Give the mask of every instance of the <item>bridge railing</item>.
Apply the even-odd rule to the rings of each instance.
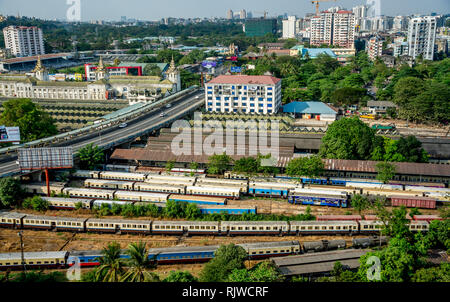
[[[35,147],[70,140],[96,131],[100,131],[106,127],[118,124],[148,112],[156,107],[162,106],[178,98],[197,90],[199,87],[195,85],[155,102],[146,105],[135,110],[104,121],[96,124],[92,125],[68,132],[49,137],[18,145],[8,147],[0,149],[0,154],[7,154],[15,151],[20,148]]]

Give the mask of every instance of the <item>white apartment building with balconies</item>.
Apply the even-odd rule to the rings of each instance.
[[[254,113],[263,114],[276,114],[281,106],[281,79],[266,75],[260,76],[238,75],[222,75],[213,79],[205,84],[205,104],[207,112],[236,113],[241,113],[250,114]]]
[[[23,57],[41,55],[45,54],[44,44],[43,33],[41,29],[37,27],[14,26],[4,27],[3,31],[5,44],[5,48],[10,50],[13,55],[19,57]]]

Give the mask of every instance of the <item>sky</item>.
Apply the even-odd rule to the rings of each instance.
[[[268,11],[270,16],[282,15],[285,13],[301,17],[308,13],[314,12],[314,7],[310,0],[231,0],[225,1],[213,0],[0,0],[0,15],[17,15],[34,17],[46,19],[66,19],[67,11],[71,5],[66,4],[80,1],[81,5],[80,15],[82,21],[96,20],[119,21],[121,16],[143,20],[159,20],[164,17],[181,17],[185,18],[204,17],[226,17],[226,13],[231,8],[235,13],[243,9],[253,12],[254,17],[262,16],[264,11]],[[450,0],[339,0],[334,1],[320,3],[320,9],[336,6],[347,8],[364,4],[368,1],[381,1],[381,14],[389,16],[419,14],[429,14],[433,12],[440,14],[450,13]]]

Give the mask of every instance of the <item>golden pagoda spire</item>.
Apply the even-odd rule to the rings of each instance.
[[[35,68],[34,67],[33,72],[36,72],[41,71],[41,72],[45,70],[45,67],[42,65],[41,58],[39,55],[38,58]]]
[[[170,66],[167,72],[172,72],[176,70],[176,68],[173,55],[172,54],[172,59],[170,65]]]
[[[100,57],[97,69],[96,70],[97,72],[101,72],[106,70],[105,69],[102,57]]]

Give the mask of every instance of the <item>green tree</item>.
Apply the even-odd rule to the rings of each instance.
[[[122,275],[121,281],[128,282],[153,282],[160,281],[158,277],[155,281],[155,274],[150,273],[147,269],[152,266],[148,256],[148,252],[146,248],[146,244],[143,242],[136,243],[131,243],[128,247],[126,254],[130,256],[126,264],[128,266],[128,270]]]
[[[391,180],[392,180],[396,173],[396,168],[394,164],[386,162],[381,162],[376,164],[376,168],[377,174],[376,179],[381,181],[386,184],[387,183]]]
[[[360,215],[361,215],[362,211],[367,209],[370,208],[371,204],[366,196],[358,194],[356,194],[352,196],[351,201],[351,206],[357,210]]]
[[[187,204],[184,210],[184,217],[190,220],[193,220],[201,216],[201,211],[200,211],[195,203],[187,203]]]
[[[244,157],[237,160],[234,163],[233,171],[239,173],[252,174],[257,172],[258,168],[258,160],[253,157]]]
[[[222,174],[229,169],[230,165],[231,165],[232,161],[231,157],[227,155],[225,153],[221,155],[216,154],[209,157],[208,162],[208,173],[213,174]]]
[[[166,217],[173,218],[181,218],[185,216],[185,207],[186,207],[185,203],[172,200],[168,200],[164,209],[164,213]]]
[[[39,196],[34,196],[25,199],[22,205],[25,209],[26,208],[32,209],[36,211],[45,212],[49,207],[49,202],[46,200],[45,200]]]
[[[366,89],[355,87],[345,87],[334,90],[331,94],[330,97],[330,101],[335,105],[341,106],[344,105],[354,105],[360,103],[364,97],[368,94],[367,93]]]
[[[215,253],[215,257],[206,264],[203,269],[200,276],[200,281],[207,282],[223,282],[227,281],[230,273],[235,269],[240,269],[244,268],[244,262],[247,257],[247,253],[242,247],[232,244],[220,246],[218,250]]]
[[[192,275],[192,274],[187,271],[172,271],[166,278],[161,281],[164,282],[181,282],[185,283],[190,282],[196,282],[199,280]]]
[[[15,178],[9,177],[4,178],[0,179],[0,201],[2,206],[7,208],[18,205],[21,199],[23,198],[24,192],[20,184],[20,180]]]
[[[119,282],[121,279],[124,272],[124,261],[120,257],[120,245],[116,242],[112,242],[105,247],[102,251],[102,255],[99,260],[100,264],[96,273],[95,277],[97,282]]]
[[[324,165],[320,157],[316,156],[312,156],[310,157],[301,157],[293,159],[289,162],[286,168],[286,172],[289,176],[296,177],[294,176],[301,177],[301,176],[314,177],[319,176],[324,170]]]
[[[422,268],[416,271],[413,276],[411,280],[411,281],[416,282],[450,282],[450,263],[443,263],[438,266],[439,267]]]
[[[279,282],[283,281],[283,277],[278,271],[274,264],[268,261],[264,261],[254,266],[252,269],[248,270],[244,268],[242,269],[234,269],[228,277],[228,282]]]
[[[325,158],[345,159],[362,160],[370,158],[374,144],[375,136],[375,131],[369,127],[356,117],[351,118],[344,118],[331,124],[328,128],[326,135],[322,139],[322,144],[319,151],[320,157]]]
[[[160,68],[155,64],[149,64],[144,67],[143,73],[148,76],[156,76],[160,77],[162,76],[162,72]]]
[[[11,99],[2,104],[4,110],[0,117],[0,125],[4,125],[9,127],[16,126],[20,128],[21,141],[24,142],[31,141],[54,135],[58,133],[57,129],[52,118],[29,99]]]
[[[91,144],[88,145],[84,147],[79,150],[77,155],[78,155],[80,162],[80,166],[82,169],[86,169],[93,170],[99,164],[103,163],[104,161],[104,153],[102,149],[98,146],[93,146],[92,142]]]
[[[175,161],[171,160],[172,161],[167,161],[166,166],[166,171],[169,172],[173,169],[175,165]]]

